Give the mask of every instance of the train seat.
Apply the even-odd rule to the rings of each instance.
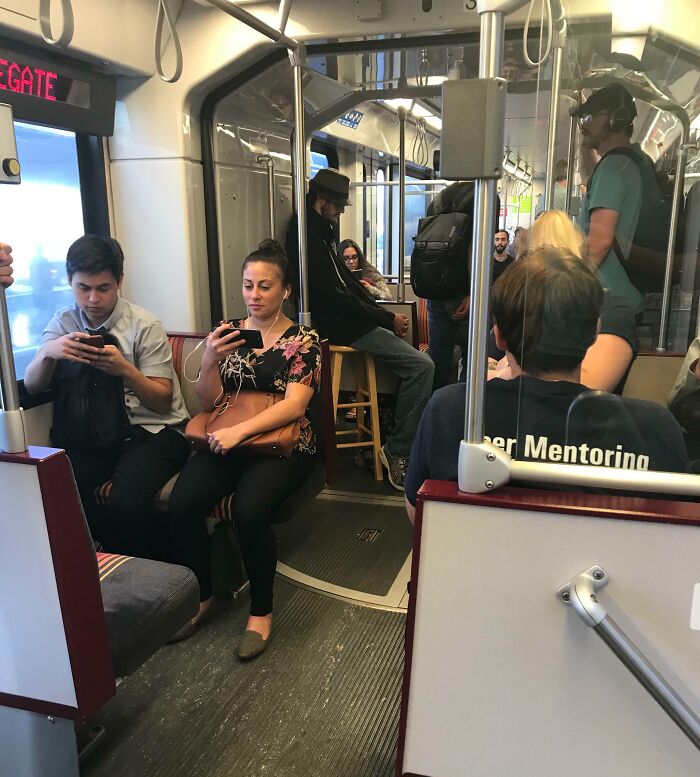
[[[102,598],[115,677],[124,677],[131,674],[163,645],[198,610],[199,590],[194,574],[185,567],[134,557],[97,552],[97,562]]]
[[[673,386],[686,354],[668,353],[639,353],[632,366],[623,391],[623,396],[651,401],[666,407],[669,393]]]

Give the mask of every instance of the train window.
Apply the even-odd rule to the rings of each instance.
[[[22,185],[0,187],[0,206],[5,217],[1,239],[13,246],[15,283],[8,291],[7,298],[17,375],[20,380],[41,341],[43,330],[54,312],[72,300],[72,295],[66,279],[64,265],[67,248],[84,230],[83,213],[75,132],[15,122],[18,154],[22,167]]]
[[[330,166],[328,159],[326,155],[312,150],[311,153],[311,160],[309,172],[309,177],[312,178],[319,170]]]

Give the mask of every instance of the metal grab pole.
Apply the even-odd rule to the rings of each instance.
[[[574,186],[574,169],[577,147],[578,131],[578,121],[576,117],[572,117],[571,122],[569,140],[569,147],[567,169],[566,205],[566,213],[570,215],[571,202]]]
[[[292,0],[280,0],[278,12],[277,26],[280,32],[284,35],[291,8]]]
[[[261,154],[256,157],[256,161],[265,163],[267,169],[268,183],[269,227],[269,232],[270,238],[275,239],[276,216],[275,199],[275,168],[273,158],[267,154]]]
[[[668,244],[667,249],[661,312],[659,336],[656,352],[662,352],[666,350],[666,342],[670,313],[671,287],[676,238],[685,178],[685,170],[687,159],[689,128],[684,122],[680,148],[676,166]]]
[[[505,182],[503,188],[503,219],[502,228],[506,229],[508,211],[509,197],[510,182],[510,178],[507,174],[504,178],[505,178]]]
[[[634,676],[690,740],[696,748],[700,749],[700,720],[646,658],[614,620],[609,616],[593,628],[596,632]]]
[[[229,0],[207,0],[210,4],[216,7],[250,27],[261,34],[276,42],[278,42],[290,49],[295,49],[298,45],[297,41],[285,35],[281,32],[262,21],[252,14],[246,11]]]
[[[470,297],[468,356],[466,368],[466,408],[464,437],[468,444],[483,444],[485,391],[489,322],[489,303],[492,272],[493,234],[497,196],[497,180],[478,179],[475,185],[474,219]],[[502,12],[488,11],[480,14],[480,49],[479,78],[491,78],[501,74],[504,39],[505,17]]]
[[[398,108],[399,126],[399,187],[398,238],[398,271],[399,279],[397,293],[398,301],[403,302],[405,298],[405,208],[406,186],[405,143],[405,129],[407,112],[405,108]]]
[[[554,39],[552,45],[552,51],[553,55],[549,120],[547,146],[544,207],[546,211],[552,209],[554,201],[554,170],[555,164],[554,155],[559,107],[561,72],[563,53],[566,37],[566,23],[564,19],[558,19],[559,29],[554,31]]]
[[[8,312],[5,287],[0,285],[0,357],[1,385],[0,398],[3,412],[16,411],[20,408],[14,359],[11,340],[11,329]]]
[[[597,595],[598,590],[606,585],[610,578],[602,566],[594,565],[568,581],[556,591],[559,600],[574,611],[585,625],[593,629],[625,666],[691,741],[696,748],[700,750],[700,719],[677,693],[609,614]]]
[[[308,267],[307,257],[306,210],[306,146],[304,126],[304,113],[302,73],[302,65],[304,53],[303,48],[300,44],[297,49],[289,52],[293,71],[295,128],[294,147],[295,155],[294,166],[295,199],[298,227],[299,277],[300,281],[299,295],[299,323],[305,326],[311,326],[311,317],[309,300]]]

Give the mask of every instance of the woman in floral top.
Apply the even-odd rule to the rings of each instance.
[[[201,605],[198,615],[182,632],[183,638],[211,617],[212,595],[209,564],[209,541],[205,518],[223,497],[232,493],[232,514],[251,588],[251,608],[247,627],[238,649],[240,658],[251,658],[262,652],[268,644],[272,620],[272,594],[276,563],[276,543],[269,521],[283,501],[301,486],[311,472],[317,439],[308,414],[308,405],[319,385],[321,355],[318,334],[312,329],[295,324],[281,312],[283,303],[290,293],[290,269],[282,247],[269,239],[247,257],[243,265],[243,294],[249,313],[247,318],[218,326],[207,338],[196,390],[204,410],[211,410],[224,393],[259,391],[283,394],[285,398],[249,420],[209,435],[210,452],[194,454],[180,473],[169,501],[174,550],[179,562],[193,569],[199,580]],[[246,457],[227,454],[248,437],[288,424],[299,418],[302,432],[290,459],[268,456]],[[250,350],[237,335],[241,329],[258,329],[263,337],[263,349]],[[234,330],[222,336],[232,325]]]

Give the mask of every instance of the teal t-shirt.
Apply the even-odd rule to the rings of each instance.
[[[591,188],[583,199],[579,219],[579,224],[584,233],[588,235],[591,212],[597,208],[604,208],[614,210],[619,214],[615,235],[624,256],[628,255],[636,230],[642,204],[642,179],[638,168],[634,161],[623,155],[611,154],[599,163],[593,176]],[[599,268],[602,284],[613,294],[625,297],[637,314],[643,309],[643,299],[641,294],[631,282],[615,253],[612,247]]]

